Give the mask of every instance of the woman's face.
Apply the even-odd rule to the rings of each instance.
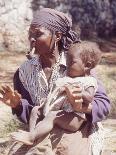
[[[53,45],[51,45],[52,39],[53,39],[52,37],[52,33],[48,30],[43,27],[38,27],[40,28],[33,26],[31,26],[29,30],[29,37],[31,49],[33,47],[35,47],[35,54],[38,54],[42,56],[46,55],[50,56],[49,55],[51,51],[51,49]]]

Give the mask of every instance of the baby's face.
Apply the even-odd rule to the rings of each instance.
[[[84,68],[85,68],[84,64],[82,60],[79,55],[79,53],[74,51],[73,49],[72,51],[68,52],[67,55],[67,75],[71,77],[75,77],[84,76],[85,74]]]

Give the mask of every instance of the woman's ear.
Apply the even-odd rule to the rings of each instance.
[[[60,41],[62,37],[62,33],[60,32],[56,32],[55,35],[55,40],[56,42]]]

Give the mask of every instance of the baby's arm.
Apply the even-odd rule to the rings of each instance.
[[[91,86],[87,88],[82,91],[82,95],[83,103],[87,105],[92,102],[95,94],[95,88],[92,86]]]

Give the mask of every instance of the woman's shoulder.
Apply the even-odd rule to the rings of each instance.
[[[33,57],[30,59],[26,59],[28,60],[24,61],[23,65],[22,63],[21,66],[20,65],[19,70],[22,69],[27,68],[28,69],[32,67],[32,66],[36,66],[40,65],[40,61],[39,61],[38,57]]]

